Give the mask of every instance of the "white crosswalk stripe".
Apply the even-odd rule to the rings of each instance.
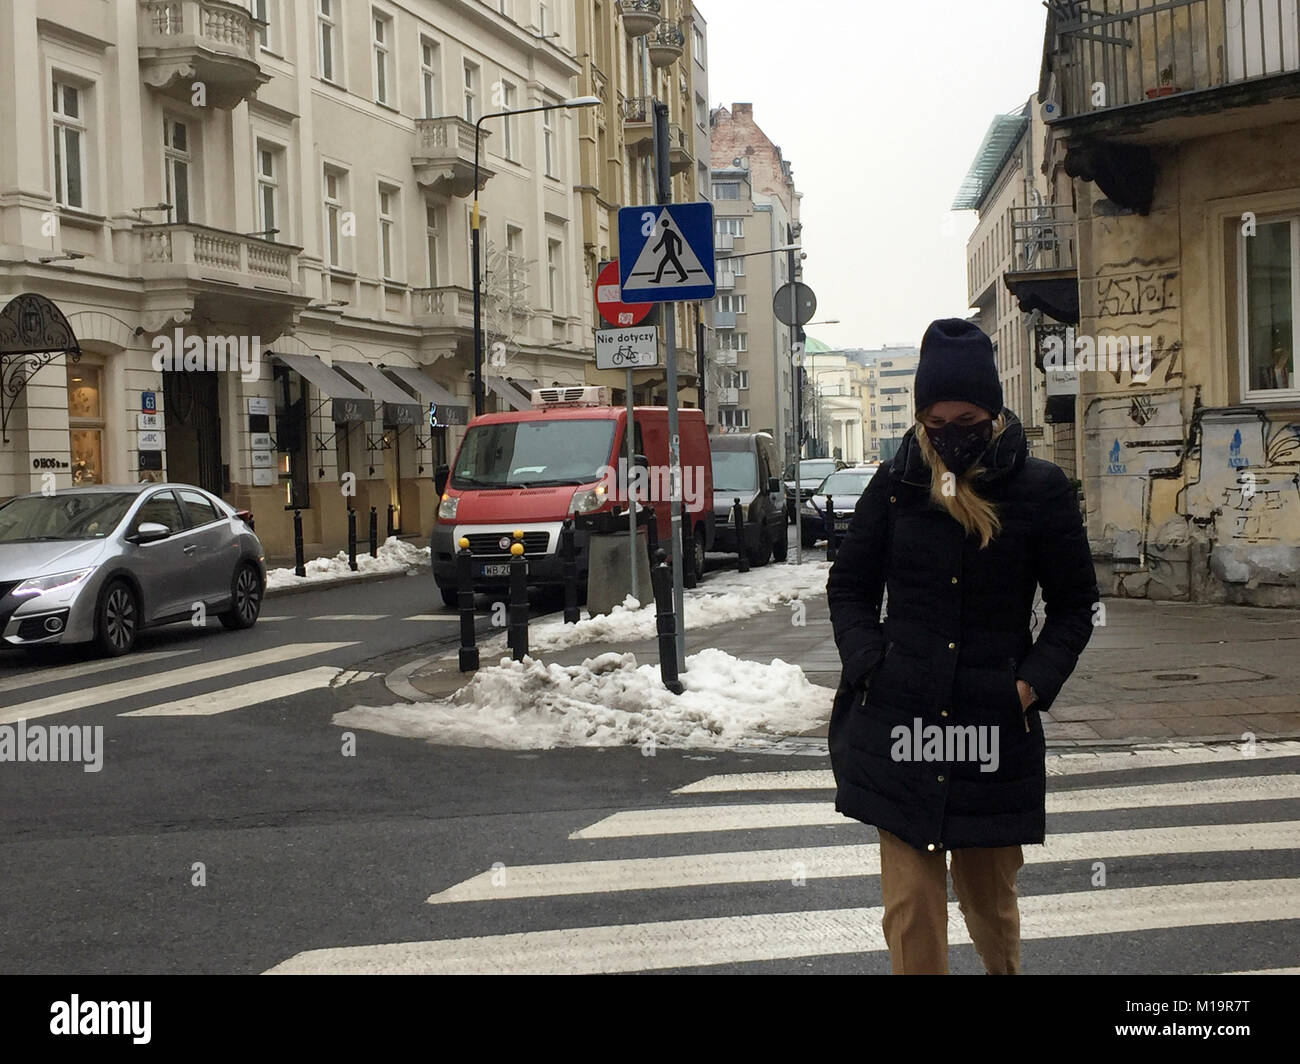
[[[121,714],[125,717],[187,716],[211,716],[330,686],[341,672],[336,667],[319,667],[204,693]]]
[[[844,825],[867,829],[832,810],[829,772],[719,774],[675,790],[676,794],[819,791],[820,801],[720,804],[618,812],[568,835],[584,844],[583,859],[546,864],[498,865],[431,894],[426,901],[441,908],[463,904],[490,905],[483,913],[499,914],[502,903],[521,902],[512,912],[533,922],[549,902],[583,898],[584,911],[606,902],[619,915],[629,910],[617,900],[629,892],[674,890],[672,905],[685,918],[559,928],[305,951],[275,966],[270,973],[517,974],[628,972],[743,964],[852,954],[885,955],[880,907],[804,910],[689,917],[691,891],[715,900],[726,885],[749,885],[739,897],[797,889],[796,885],[879,876],[879,846],[855,843],[712,852],[716,832]],[[1214,855],[1242,855],[1255,868],[1267,853],[1276,864],[1300,849],[1300,823],[1294,805],[1270,821],[1256,803],[1300,798],[1300,777],[1293,769],[1300,743],[1272,743],[1251,760],[1232,747],[1091,754],[1089,773],[1140,770],[1117,785],[1051,761],[1048,813],[1127,813],[1125,826],[1067,831],[1049,821],[1046,845],[1024,847],[1026,864],[1065,889],[1021,895],[1020,908],[1023,940],[1098,939],[1141,932],[1300,920],[1300,878],[1239,879],[1225,871],[1221,880],[1087,888],[1096,862],[1130,870],[1170,858],[1173,867],[1210,868]],[[675,850],[666,856],[601,857],[598,847],[656,838]],[[1208,778],[1130,783],[1172,765],[1205,766]],[[1188,815],[1209,804],[1230,804],[1238,822],[1187,823]],[[969,944],[963,918],[954,902],[949,913],[950,943]],[[1148,827],[1149,809],[1183,810],[1179,823]],[[1248,773],[1224,778],[1221,763],[1249,765]],[[1204,855],[1191,866],[1177,864],[1180,855]],[[1291,970],[1261,966],[1256,975]],[[1213,956],[1194,959],[1213,970]],[[692,844],[709,852],[680,852]]]
[[[169,650],[137,653],[123,657],[94,661],[80,662],[68,665],[26,670],[14,676],[4,676],[0,681],[0,692],[16,690],[73,678],[79,679],[90,675],[163,660],[195,652],[198,648],[180,648]]]
[[[29,720],[102,705],[142,694],[177,688],[186,685],[357,645],[353,642],[319,642],[286,644],[234,657],[211,660],[189,666],[92,687],[85,687],[28,701],[0,710],[0,724],[14,723],[23,719]]]

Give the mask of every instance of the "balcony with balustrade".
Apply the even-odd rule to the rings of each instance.
[[[628,150],[640,155],[653,153],[653,97],[632,97],[623,100],[622,113],[625,144]]]
[[[720,387],[717,392],[717,398],[719,406],[737,406],[739,403],[739,389],[735,387]]]
[[[202,90],[204,106],[228,110],[255,98],[258,89],[270,80],[270,73],[261,67],[256,22],[246,7],[223,0],[138,0],[138,53],[141,78],[146,85],[166,96],[189,103],[195,103],[195,92]]]
[[[673,175],[690,172],[694,165],[694,158],[688,133],[678,123],[669,123],[669,161],[670,171]]]
[[[473,336],[473,292],[469,289],[453,286],[413,289],[411,293],[413,322],[428,335],[459,339]]]
[[[683,56],[685,48],[685,35],[680,25],[676,22],[664,19],[658,22],[656,26],[646,34],[647,49],[651,65],[660,69],[669,67]]]
[[[662,19],[662,0],[619,0],[618,6],[622,17],[624,29],[629,38],[637,38],[655,29]]]
[[[1075,325],[1079,319],[1079,300],[1074,211],[1067,205],[1009,207],[1008,224],[1013,244],[1013,263],[1003,276],[1007,287],[1017,298],[1023,313],[1039,310],[1057,321]]]
[[[415,120],[415,141],[410,155],[418,185],[437,196],[459,198],[471,196],[474,192],[475,126],[457,115],[419,119]],[[492,131],[478,129],[478,191],[482,190],[496,172],[486,164],[485,144]]]

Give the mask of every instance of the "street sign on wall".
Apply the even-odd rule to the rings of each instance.
[[[654,327],[597,330],[594,337],[597,369],[630,369],[658,366],[658,330]]]
[[[619,248],[619,276],[623,300],[633,302],[668,302],[712,299],[715,294],[716,265],[714,254],[712,203],[694,203],[651,205],[620,208],[618,218]]]

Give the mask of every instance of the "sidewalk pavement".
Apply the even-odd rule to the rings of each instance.
[[[1240,741],[1246,732],[1261,738],[1300,737],[1300,615],[1297,611],[1105,599],[1106,624],[1098,626],[1074,674],[1043,721],[1045,737],[1051,746],[1112,745],[1141,740]],[[801,666],[810,682],[834,690],[838,684],[840,664],[824,595],[807,599],[806,626],[795,627],[790,609],[777,608],[746,619],[686,632],[687,656],[712,646],[740,658],[768,662],[776,658]],[[409,697],[444,699],[466,683],[453,653],[410,663],[391,687]],[[593,643],[538,655],[549,664],[574,665],[604,652],[632,652],[640,664],[659,662],[657,639],[617,645]],[[825,740],[826,724],[803,734],[805,739]],[[484,654],[484,666],[495,663]]]

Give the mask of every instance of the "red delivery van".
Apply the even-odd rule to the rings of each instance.
[[[564,520],[573,514],[580,588],[585,586],[590,535],[627,529],[627,508],[654,508],[660,540],[666,543],[671,531],[668,410],[660,406],[634,408],[634,459],[628,462],[626,408],[611,406],[607,387],[580,386],[535,389],[530,410],[485,414],[470,420],[438,505],[431,542],[433,573],[445,604],[455,605],[457,588],[455,553],[459,538],[469,539],[476,591],[504,591],[508,585],[511,533],[522,529],[529,586],[561,585],[560,532]],[[711,455],[703,412],[697,409],[679,410],[683,548],[694,551],[697,572],[703,573],[705,551],[712,549],[714,532]]]

